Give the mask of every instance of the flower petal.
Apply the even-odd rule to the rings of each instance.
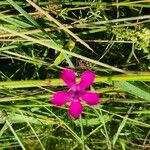
[[[70,69],[66,68],[68,69],[64,69],[61,73],[60,78],[65,82],[68,87],[70,87],[75,84],[76,76],[74,71]]]
[[[87,104],[92,105],[96,105],[101,102],[99,101],[100,95],[98,93],[94,92],[87,92],[83,95],[82,96],[83,100],[85,100]]]
[[[92,82],[93,83],[95,78],[95,74],[91,71],[84,71],[82,74],[81,79],[79,85],[81,89],[85,89],[89,87],[91,84],[92,86]]]
[[[75,101],[71,102],[70,106],[68,110],[69,115],[70,115],[75,118],[79,118],[82,112],[83,108],[81,102],[78,100],[79,101]]]
[[[53,96],[51,102],[53,104],[59,106],[65,105],[68,101],[70,98],[70,96],[68,92],[64,91],[58,91],[60,92],[56,92]]]

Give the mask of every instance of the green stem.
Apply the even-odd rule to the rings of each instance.
[[[48,86],[60,86],[64,85],[63,81],[60,79],[48,79],[44,80],[29,80],[13,81],[8,81],[0,82],[0,89],[9,88],[27,88],[31,87]],[[104,77],[97,76],[95,82],[95,83],[100,82],[118,81],[150,81],[150,74],[142,75],[138,75],[139,74],[135,75],[123,75],[107,76],[102,76]]]

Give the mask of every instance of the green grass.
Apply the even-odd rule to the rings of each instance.
[[[41,0],[35,4],[30,0],[23,1],[9,0],[1,0],[0,5],[0,149],[4,149],[9,150],[13,149],[34,150],[38,149],[47,150],[51,149],[58,150],[91,150],[130,150],[134,149],[139,150],[146,150],[150,149],[150,58],[150,14],[149,16],[150,1],[146,0],[129,1],[93,0],[76,1],[66,0],[50,0],[52,1]],[[81,73],[86,69],[94,71],[96,75],[96,79],[91,89],[99,92],[101,96],[99,105],[92,107],[84,103],[84,111],[82,117],[76,120],[68,116],[67,112],[68,106],[57,108],[50,103],[52,95],[56,92],[67,89],[59,77],[60,71],[66,67],[73,68],[77,73],[79,81]],[[83,67],[80,60],[89,64]]]

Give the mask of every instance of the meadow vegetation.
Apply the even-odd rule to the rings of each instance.
[[[107,150],[146,150],[150,149],[150,0],[139,0],[135,1],[125,0],[47,0],[1,0],[0,3],[0,150],[17,150],[21,149],[26,150]],[[101,103],[95,107],[84,104],[84,111],[81,118],[77,119],[73,119],[68,115],[67,110],[68,106],[64,106],[60,108],[54,107],[51,103],[51,97],[55,92],[68,89],[60,79],[59,74],[65,68],[71,68],[75,70],[79,78],[84,70],[91,70],[95,72],[96,76],[95,83],[89,88],[100,93],[100,99]]]

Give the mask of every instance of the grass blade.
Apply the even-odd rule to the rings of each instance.
[[[128,116],[128,114],[132,111],[130,110],[134,107],[132,106],[131,106],[128,112],[127,113],[127,114],[122,121],[123,122],[121,122],[116,134],[114,135],[113,140],[113,147],[115,147],[115,143],[116,143],[119,136],[122,130],[126,124]]]
[[[66,32],[73,37],[83,45],[87,48],[93,52],[95,51],[86,43],[71,31],[63,25],[49,14],[42,9],[30,0],[25,0],[29,3],[35,8],[47,17],[49,21],[52,21],[58,26]]]
[[[7,119],[6,122],[6,123],[15,137],[22,149],[22,150],[26,150],[26,149],[19,138],[11,125]]]
[[[132,83],[124,81],[120,81],[118,82],[114,82],[114,86],[119,88],[123,90],[124,91],[139,97],[145,100],[150,101],[150,92],[147,92],[150,91],[150,89],[147,88],[147,91],[144,89],[143,89],[135,84],[136,83]]]
[[[8,32],[13,34],[17,36],[19,36],[23,38],[33,42],[38,43],[45,46],[49,48],[55,49],[56,50],[67,54],[78,58],[82,59],[86,61],[88,61],[95,64],[108,68],[113,69],[111,70],[117,71],[122,73],[126,73],[127,75],[127,72],[121,69],[105,64],[101,62],[99,62],[95,60],[88,58],[72,52],[68,51],[65,50],[61,48],[53,42],[50,40],[48,44],[48,42],[41,41],[37,39],[35,39],[26,35],[20,33],[4,27],[2,26],[0,26],[0,30],[1,29]]]
[[[7,0],[12,6],[22,14],[23,14],[23,16],[27,18],[34,26],[41,28],[39,24],[25,11],[15,2],[12,0]]]

